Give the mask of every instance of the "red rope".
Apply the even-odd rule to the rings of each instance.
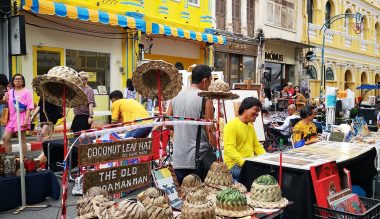
[[[163,119],[162,104],[162,97],[161,80],[160,73],[157,69],[156,74],[157,81],[158,95],[158,99],[159,111],[159,115],[160,119],[165,120]],[[160,138],[159,159],[159,165],[161,168],[161,163],[163,151],[162,152],[163,148],[162,141],[163,143],[162,134],[162,126],[160,129]]]
[[[68,167],[65,161],[64,162],[64,173],[62,179],[62,202],[61,204],[62,208],[61,215],[61,219],[66,219],[66,208],[67,194],[68,188],[67,183],[67,179]],[[64,131],[64,157],[66,157],[67,151],[67,137],[66,132],[67,134],[66,119],[66,88],[64,85],[63,87],[62,105],[63,109],[63,115],[64,121],[63,119]]]

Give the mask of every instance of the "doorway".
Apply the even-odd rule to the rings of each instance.
[[[40,75],[43,75],[47,73],[52,68],[56,66],[63,66],[64,64],[64,50],[63,48],[59,48],[40,46],[33,46],[33,76],[34,78]],[[36,103],[38,98],[36,93],[34,91],[34,100]]]

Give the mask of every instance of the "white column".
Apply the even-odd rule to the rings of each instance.
[[[241,0],[241,32],[243,36],[247,36],[247,0]]]
[[[231,33],[233,32],[232,17],[232,0],[226,0],[226,25],[225,29],[227,32],[231,32]]]

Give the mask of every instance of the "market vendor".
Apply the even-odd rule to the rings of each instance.
[[[245,158],[250,158],[256,155],[266,154],[266,152],[263,147],[259,142],[256,135],[253,124],[258,116],[261,110],[262,106],[261,102],[257,98],[251,97],[246,97],[242,102],[239,108],[238,112],[238,116],[226,124],[224,128],[224,154],[225,158],[224,159],[234,179],[237,180],[240,174],[241,169],[245,161],[244,157]]]
[[[122,123],[131,122],[135,120],[140,119],[149,118],[150,116],[148,112],[143,105],[134,99],[123,99],[123,94],[120,90],[115,90],[108,95],[112,103],[111,109],[112,117],[112,123]],[[126,134],[125,138],[131,137],[136,138],[146,138],[150,133],[153,127],[147,127],[143,128],[140,128],[130,131]],[[138,124],[143,124],[152,121],[148,120]]]
[[[318,141],[317,134],[317,130],[316,126],[313,122],[313,120],[315,116],[315,108],[309,105],[306,105],[300,112],[301,121],[298,122],[293,129],[293,140],[295,147],[301,147],[301,146],[310,144]]]

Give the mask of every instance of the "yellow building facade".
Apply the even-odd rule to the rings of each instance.
[[[89,72],[93,76],[88,84],[95,90],[98,86],[105,86],[108,93],[114,90],[124,91],[127,78],[131,78],[134,70],[137,66],[148,59],[164,60],[183,69],[187,69],[193,64],[207,64],[212,65],[212,52],[213,44],[225,44],[227,38],[215,35],[212,26],[211,0],[104,0],[100,1],[94,0],[24,0],[19,2],[19,14],[25,16],[26,55],[13,58],[13,73],[21,73],[25,76],[27,88],[32,89],[31,84],[34,77],[44,74],[51,68],[58,65],[65,65],[79,71]],[[110,105],[108,96],[100,93],[95,95],[97,104],[95,111],[108,111]],[[35,94],[34,101],[38,103],[38,98]]]
[[[311,90],[311,97],[319,97],[321,77],[321,59],[323,31],[321,31],[322,26],[328,19],[340,14],[352,14],[359,13],[363,15],[362,24],[362,31],[357,31],[355,18],[346,16],[329,25],[325,32],[325,53],[324,70],[326,77],[326,86],[331,86],[336,87],[342,90],[348,88],[356,92],[356,96],[360,96],[360,91],[355,89],[362,84],[372,84],[380,82],[380,54],[379,56],[380,42],[380,7],[379,3],[373,3],[373,1],[359,0],[335,1],[337,0],[306,0],[303,5],[303,25],[302,42],[316,46],[315,51],[317,56],[316,60],[306,63],[309,69],[310,75],[309,83]]]

